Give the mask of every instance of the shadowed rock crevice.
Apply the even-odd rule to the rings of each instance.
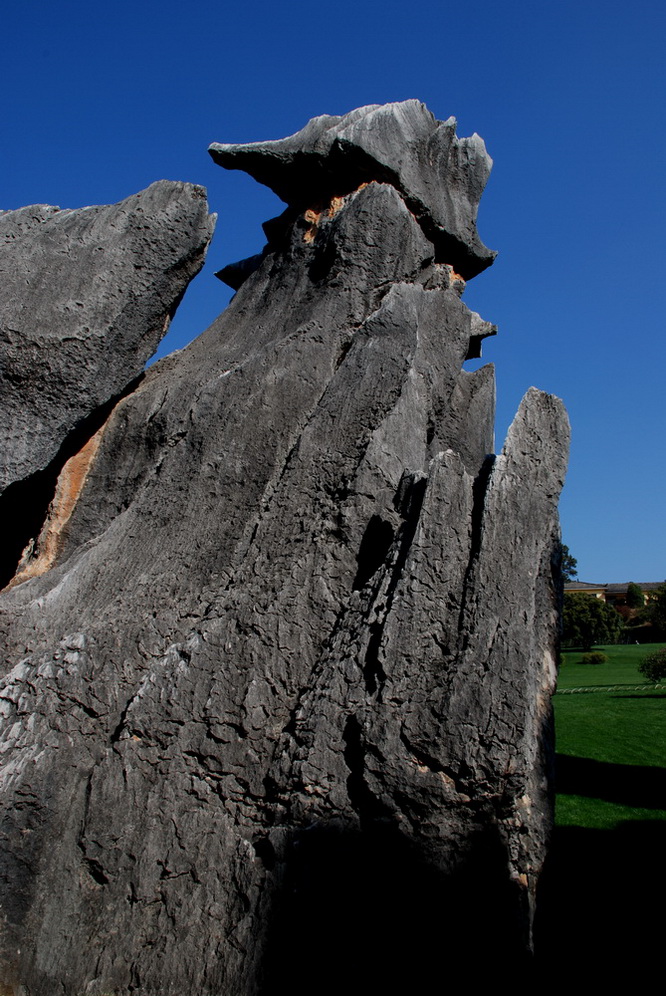
[[[365,758],[366,749],[364,744],[362,728],[357,718],[353,716],[348,716],[344,726],[343,737],[345,746],[344,753],[345,762],[349,770],[349,775],[347,779],[347,789],[351,805],[357,814],[362,828],[369,821],[392,816],[391,810],[380,802],[368,788],[364,778]]]
[[[490,478],[495,462],[495,455],[487,455],[478,474],[474,479],[472,487],[472,502],[470,526],[469,558],[467,566],[463,586],[464,597],[470,589],[470,579],[481,549],[482,532],[484,523],[484,512],[486,495]],[[464,640],[465,636],[465,623],[466,597],[462,598],[460,607],[459,628]]]
[[[362,588],[374,575],[384,563],[394,538],[394,531],[393,526],[378,515],[373,515],[363,535],[360,548],[357,556],[358,570],[352,586],[354,591]]]
[[[66,527],[76,501],[84,485],[88,468],[99,444],[98,435],[121,400],[133,392],[141,381],[141,376],[135,379],[120,396],[114,398],[93,412],[72,430],[49,465],[24,480],[13,483],[0,495],[0,519],[7,529],[0,566],[0,590],[43,573],[53,565],[64,540],[62,532]]]
[[[368,639],[364,657],[363,672],[368,693],[374,695],[387,677],[381,663],[381,646],[385,622],[391,611],[393,599],[404,569],[418,524],[425,493],[427,478],[415,475],[403,475],[393,503],[404,520],[397,535],[393,555],[387,565],[388,575],[380,589],[375,619],[368,622]]]

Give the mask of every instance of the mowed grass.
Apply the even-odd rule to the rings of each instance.
[[[603,651],[609,658],[608,662],[598,665],[583,664],[579,662],[584,654],[582,650],[563,651],[558,680],[558,691],[579,687],[609,687],[616,684],[627,685],[650,685],[638,671],[638,665],[643,658],[656,650],[661,649],[664,644],[633,645],[600,646],[593,649]]]
[[[662,971],[663,919],[653,911],[666,890],[666,868],[662,859],[666,838],[666,688],[650,687],[637,670],[638,661],[660,645],[601,646],[610,659],[602,665],[580,665],[581,652],[565,652],[554,702],[557,745],[556,772],[556,825],[541,883],[536,925],[537,962],[545,982],[570,989],[574,978],[576,987],[615,990],[624,978],[635,988],[637,964],[646,979]]]
[[[640,660],[661,644],[598,647],[609,656],[608,662],[600,665],[580,664],[581,652],[564,652],[557,693],[554,699],[558,759],[556,825],[609,829],[626,820],[666,820],[666,796],[664,786],[666,755],[666,687],[656,688],[646,681],[636,668]]]

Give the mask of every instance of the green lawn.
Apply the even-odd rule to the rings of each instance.
[[[649,687],[637,670],[637,663],[659,645],[601,647],[610,660],[602,665],[580,665],[581,652],[565,652],[554,702],[557,745],[556,772],[556,826],[542,881],[535,929],[538,961],[545,982],[570,988],[573,977],[579,987],[618,989],[621,979],[629,979],[635,989],[637,966],[649,974],[661,971],[663,920],[653,912],[666,890],[666,877],[663,857],[666,840],[666,687]]]
[[[666,687],[652,687],[637,671],[637,663],[660,644],[602,647],[610,661],[600,665],[580,664],[581,652],[564,652],[557,693],[554,699],[558,758],[556,821],[558,826],[574,826],[602,829],[611,828],[626,820],[666,820],[666,795],[662,794],[666,761]]]
[[[637,645],[600,646],[593,649],[603,651],[609,658],[608,662],[600,665],[580,664],[583,651],[564,651],[558,679],[558,691],[579,686],[611,686],[615,684],[628,685],[645,685],[649,684],[637,670],[638,663],[646,656],[654,651],[662,648],[663,644],[649,644]]]

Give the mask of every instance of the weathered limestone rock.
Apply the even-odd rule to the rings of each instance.
[[[190,280],[201,269],[215,220],[208,216],[205,189],[191,184],[161,181],[115,205],[68,210],[38,205],[0,214],[0,272],[3,276],[0,309],[0,505],[5,527],[13,533],[0,565],[0,588],[6,583],[53,490],[60,468],[104,421],[112,405],[138,377],[166,331],[172,315]]]
[[[409,100],[402,103],[361,107],[341,117],[325,115],[312,119],[299,133],[281,140],[240,145],[212,144],[209,150],[214,160],[224,167],[242,169],[272,189],[289,205],[304,209],[373,180],[392,184],[424,227],[439,256],[467,280],[491,264],[496,254],[484,247],[475,228],[478,204],[493,164],[479,135],[460,140],[456,136],[456,122],[453,117],[442,123],[418,100]]]
[[[156,364],[107,419],[51,569],[0,596],[0,623],[9,662],[0,697],[3,811],[0,886],[4,918],[0,980],[26,986],[30,996],[126,993],[211,996],[301,991],[354,993],[431,986],[433,972],[447,986],[460,966],[478,979],[480,951],[494,975],[516,971],[529,961],[531,914],[550,821],[548,772],[550,704],[555,672],[557,501],[565,468],[569,424],[559,400],[529,390],[499,456],[493,458],[494,379],[491,367],[468,373],[461,365],[495,329],[461,303],[460,259],[482,256],[468,204],[481,193],[480,171],[461,194],[446,169],[420,174],[433,136],[454,134],[413,101],[354,112],[323,131],[320,118],[289,141],[286,159],[275,164],[274,143],[252,147],[251,170],[294,201],[222,317],[186,349]],[[344,163],[381,162],[386,174],[336,177],[340,154],[331,136],[344,121],[366,159],[345,150]],[[449,216],[468,220],[437,247],[430,238],[444,223]],[[469,254],[443,260],[440,247],[463,244]],[[291,182],[315,200],[296,205]]]

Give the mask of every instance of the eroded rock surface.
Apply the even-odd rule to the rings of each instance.
[[[3,443],[0,449],[0,507],[3,520],[12,533],[11,550],[2,552],[8,562],[0,564],[0,587],[7,582],[34,522],[23,523],[29,515],[39,518],[45,508],[30,509],[35,494],[48,492],[66,459],[77,451],[104,420],[112,405],[139,376],[168,328],[169,321],[190,280],[201,269],[215,219],[208,215],[205,189],[191,184],[161,181],[115,205],[66,210],[40,204],[0,214],[0,426]]]
[[[218,322],[183,351],[156,364],[109,416],[54,567],[0,596],[0,623],[9,660],[1,693],[3,980],[27,986],[30,996],[123,993],[216,996],[233,993],[419,991],[460,970],[479,979],[479,951],[494,975],[518,971],[529,959],[531,914],[550,821],[548,772],[550,704],[555,674],[557,502],[565,468],[569,423],[559,400],[530,389],[499,456],[492,456],[495,388],[492,367],[469,373],[462,364],[495,329],[461,303],[460,259],[442,259],[405,188],[404,119],[428,119],[428,129],[409,133],[415,189],[430,136],[453,131],[413,102],[353,112],[365,148],[380,147],[390,175],[362,177],[357,189],[331,188],[339,154],[319,139],[321,118],[300,133],[309,203],[293,206]],[[253,147],[252,172],[276,187],[284,182],[270,143]],[[433,202],[453,197],[446,168],[421,183],[448,186]],[[471,257],[479,252],[475,230],[466,242]],[[298,159],[297,135],[287,151]]]
[[[313,119],[297,134],[280,140],[239,145],[213,143],[208,150],[215,161],[224,167],[242,169],[275,191],[288,204],[302,210],[357,188],[361,183],[375,181],[391,183],[423,226],[441,261],[448,262],[467,280],[493,263],[496,254],[483,245],[476,230],[477,208],[492,165],[482,139],[476,134],[469,138],[457,139],[455,118],[439,122],[421,101],[410,100],[399,103],[361,107],[343,116],[323,115]]]

